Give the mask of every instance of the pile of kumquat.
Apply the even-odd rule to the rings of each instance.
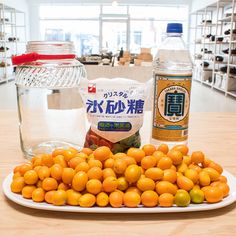
[[[187,145],[178,145],[169,150],[168,146],[163,144],[156,148],[154,145],[146,144],[141,149],[137,148],[131,148],[125,153],[121,153],[113,154],[109,148],[105,146],[100,147],[93,151],[88,148],[83,148],[80,152],[73,148],[65,149],[56,149],[50,154],[43,154],[33,157],[31,161],[15,167],[13,178],[11,185],[11,191],[22,195],[25,199],[31,199],[35,202],[46,202],[57,206],[68,205],[84,207],[91,207],[95,206],[104,207],[109,206],[117,208],[124,206],[127,207],[135,207],[142,205],[145,207],[167,207],[176,206],[185,207],[192,203],[199,204],[204,202],[211,203],[219,202],[228,195],[230,190],[227,181],[226,177],[222,175],[223,170],[221,166],[213,161],[205,157],[204,153],[200,151],[195,151],[190,156]]]

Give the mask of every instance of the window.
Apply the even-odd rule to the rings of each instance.
[[[139,53],[141,47],[148,48],[152,48],[152,52],[155,54],[157,47],[161,44],[164,39],[166,35],[166,27],[169,22],[170,21],[159,21],[153,20],[149,19],[151,20],[131,20],[130,27],[130,50],[135,53]],[[183,22],[183,31],[187,33],[187,24]],[[186,43],[187,40],[187,34],[184,34],[184,39]]]
[[[99,52],[99,24],[100,6],[92,6],[70,5],[46,5],[40,7],[40,20],[41,18],[40,26],[41,40],[45,40],[52,41],[50,40],[61,41],[73,41],[75,45],[76,54],[80,56],[83,55],[94,54]]]
[[[51,41],[51,40],[60,41],[73,41],[75,45],[76,53],[79,55],[83,55],[94,54],[99,52],[99,25],[98,21],[93,21],[83,20],[85,21],[69,20],[64,21],[62,20],[45,20],[41,22],[41,34],[42,40],[46,40]]]
[[[42,40],[69,40],[74,41],[77,53],[80,57],[82,55],[98,53],[102,50],[107,50],[115,53],[121,48],[129,50],[133,53],[140,53],[140,47],[145,47],[152,48],[153,53],[155,53],[156,48],[161,42],[165,36],[166,26],[168,22],[176,22],[183,23],[185,42],[187,39],[188,6],[184,5],[176,6],[158,6],[160,5],[127,6],[123,5],[114,7],[106,5],[58,5],[42,5],[40,8],[40,27]]]
[[[127,24],[126,22],[122,22],[104,21],[102,27],[103,30],[102,35],[102,49],[111,52],[115,53],[119,51],[122,47],[125,51],[127,48]]]
[[[127,14],[127,6],[114,6],[116,7],[112,6],[103,6],[102,9],[102,14]]]
[[[169,22],[178,22],[183,24],[184,39],[187,40],[187,30],[188,10],[188,6],[174,6],[176,7],[170,6],[129,6],[130,22],[130,50],[133,52],[139,53],[141,47],[152,48],[154,55],[157,47],[158,47],[165,37],[166,27]],[[138,31],[139,36],[139,40],[136,39]]]
[[[149,48],[153,48],[157,46],[161,40],[160,34],[161,36],[163,28],[162,26],[162,22],[158,23],[158,26],[156,26],[156,22],[153,20],[131,20],[130,27],[130,50],[135,53],[139,53],[141,47]]]
[[[61,5],[46,5],[44,6],[40,6],[40,18],[43,19],[65,19],[69,18],[69,19],[73,18],[76,19],[85,18],[83,19],[90,18],[97,18],[98,20],[100,13],[100,7],[98,6],[88,6],[72,5],[74,6],[67,5],[69,6]]]
[[[129,8],[130,18],[133,19],[148,19],[163,20],[167,20],[182,21],[187,20],[188,16],[188,7],[186,6],[132,6]]]

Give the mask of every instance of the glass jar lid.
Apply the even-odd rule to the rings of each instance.
[[[27,45],[27,53],[22,55],[13,57],[12,60],[15,65],[17,65],[16,74],[16,84],[19,86],[29,87],[46,88],[53,88],[78,87],[80,83],[80,80],[86,78],[86,71],[83,64],[82,64],[77,60],[75,59],[75,55],[74,44],[71,42],[47,41],[30,41]]]
[[[30,53],[35,52],[39,54],[54,55],[56,55],[61,54],[59,55],[68,54],[75,54],[75,50],[73,42],[67,41],[29,41],[27,44],[26,49],[27,53]]]

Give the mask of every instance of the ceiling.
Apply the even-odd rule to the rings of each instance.
[[[190,5],[192,2],[192,0],[144,0],[117,0],[118,4],[142,4],[140,5],[149,4],[169,4],[173,5],[186,4]],[[67,4],[73,3],[92,4],[92,3],[99,4],[108,4],[112,3],[112,0],[27,0],[29,4],[47,3],[51,4],[60,3],[69,3]]]

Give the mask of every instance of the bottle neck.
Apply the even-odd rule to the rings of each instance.
[[[182,33],[167,33],[167,37],[182,37]]]

